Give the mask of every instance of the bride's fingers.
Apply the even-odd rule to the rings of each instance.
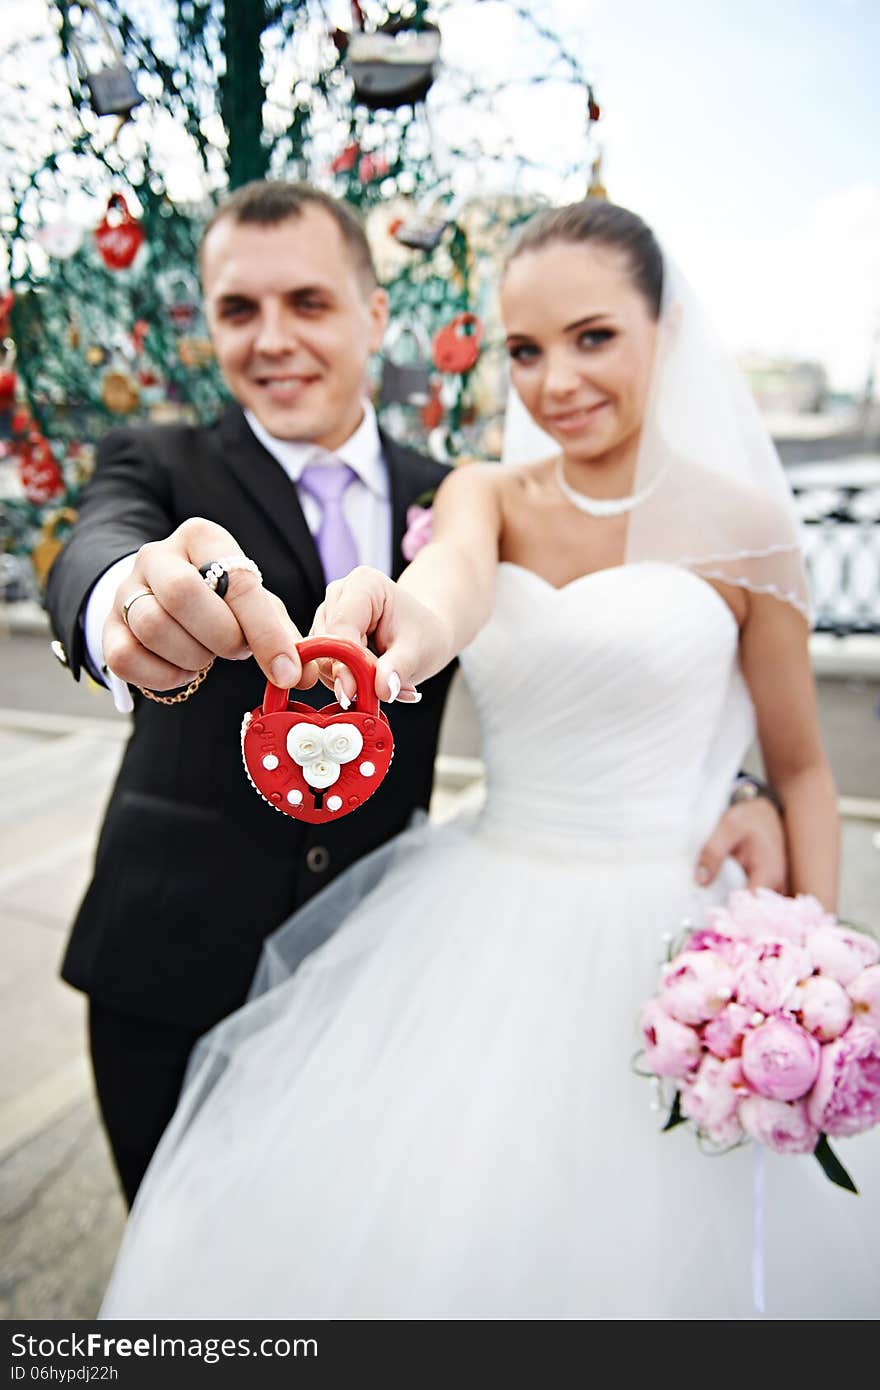
[[[397,698],[400,703],[414,704],[420,702],[422,698],[421,692],[413,685],[402,686]]]
[[[305,690],[313,688],[321,678],[317,663],[313,661],[303,667],[301,678],[297,683],[296,688]]]
[[[337,637],[365,648],[371,661],[376,660],[366,647],[369,636],[381,646],[380,633],[393,631],[396,587],[382,572],[359,566],[342,580],[332,582],[328,587],[325,600],[316,612],[311,635]],[[422,698],[411,679],[416,666],[416,653],[406,643],[392,640],[377,666],[375,689],[380,699],[390,703],[397,699],[404,703],[415,703]],[[319,662],[319,678],[333,689],[339,704],[345,709],[355,698],[357,685],[354,675],[342,661]]]
[[[333,666],[332,686],[337,701],[344,710],[348,709],[354,699],[357,687],[355,679],[347,667],[337,661]],[[417,703],[423,698],[412,683],[401,684],[396,697],[393,692],[398,688],[390,680],[385,684],[381,685],[376,681],[375,689],[380,698],[391,704],[395,698],[402,703]]]
[[[403,641],[396,641],[391,643],[377,663],[375,679],[375,690],[380,699],[386,702],[417,703],[422,698],[413,681],[413,675],[417,667],[418,656],[410,644]]]
[[[321,615],[322,634],[351,642],[365,649],[371,661],[376,660],[367,648],[368,637],[374,633],[393,600],[394,587],[390,580],[379,572],[365,567],[358,567],[342,580],[329,584]],[[345,709],[356,695],[356,679],[342,661],[334,661],[331,668],[332,684],[338,702]]]
[[[324,605],[323,625],[324,633],[365,646],[368,637],[376,630],[391,601],[390,582],[380,575],[373,576],[372,572],[355,570],[348,579],[330,587]]]
[[[314,669],[317,679],[327,688],[335,692],[338,701],[346,708],[353,698],[355,686],[354,679],[343,684],[338,681],[342,669],[339,663],[328,657],[317,659],[309,664],[309,670]],[[345,581],[334,581],[328,586],[326,597],[316,610],[308,637],[341,636],[337,631],[329,629],[327,619],[328,607],[333,604],[341,592]],[[358,645],[365,645],[365,640],[361,638]]]
[[[331,686],[334,691],[337,700],[343,709],[347,709],[354,699],[357,692],[357,682],[349,667],[347,667],[343,661],[335,660],[330,664],[331,672]],[[376,658],[366,647],[364,653],[370,663],[375,664]]]

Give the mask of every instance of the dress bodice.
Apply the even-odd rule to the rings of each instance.
[[[701,842],[720,814],[754,729],[751,704],[737,661],[738,625],[719,593],[688,569],[660,563],[632,564],[587,574],[558,590],[528,569],[504,561],[498,567],[493,615],[461,658],[480,716],[488,791],[484,827],[524,845],[559,846],[564,854],[575,845],[612,848],[639,841],[646,853],[688,852]]]

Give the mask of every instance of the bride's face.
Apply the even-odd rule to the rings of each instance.
[[[621,446],[636,442],[644,416],[658,327],[645,298],[632,281],[626,256],[616,249],[588,244],[552,243],[537,250],[523,252],[510,263],[501,287],[501,304],[506,330],[512,380],[530,414],[572,461],[597,462],[607,455],[618,456]]]

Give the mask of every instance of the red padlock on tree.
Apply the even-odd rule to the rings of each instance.
[[[10,318],[15,299],[15,296],[12,290],[0,295],[0,339],[10,336],[11,332]]]
[[[109,200],[105,216],[93,234],[103,261],[111,270],[123,270],[131,265],[144,240],[144,233],[141,224],[132,216],[124,199],[121,194],[112,194]]]
[[[361,154],[361,148],[358,142],[351,142],[329,163],[329,170],[333,173],[345,173],[353,169]]]
[[[441,391],[441,384],[434,378],[429,385],[429,399],[420,407],[420,418],[425,429],[432,430],[436,428],[441,424],[444,414],[444,406]]]
[[[317,710],[306,704],[289,701],[289,691],[267,684],[262,705],[246,714],[242,725],[242,752],[248,778],[261,797],[276,809],[300,821],[317,824],[335,821],[359,807],[375,792],[387,772],[393,756],[393,736],[386,716],[381,712],[374,686],[374,667],[361,647],[342,639],[315,637],[296,644],[302,663],[325,658],[339,660],[354,674],[357,684],[356,708],[345,710],[335,701]]]
[[[14,371],[0,369],[0,412],[9,412],[14,405],[17,387],[17,377]]]
[[[478,360],[483,334],[483,324],[475,314],[462,312],[458,314],[434,335],[432,352],[434,364],[440,371],[449,374],[462,374],[472,369]]]
[[[64,482],[60,468],[45,437],[38,431],[32,431],[20,452],[19,476],[26,497],[32,504],[41,505],[64,492]]]

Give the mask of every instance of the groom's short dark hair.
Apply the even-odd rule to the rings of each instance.
[[[359,279],[368,292],[377,286],[378,278],[370,247],[364,229],[355,212],[342,201],[308,184],[278,180],[256,180],[241,186],[219,203],[203,229],[199,245],[199,259],[200,267],[205,240],[212,229],[220,221],[230,219],[237,223],[276,226],[291,218],[299,218],[308,207],[320,208],[335,222],[346,244]]]

